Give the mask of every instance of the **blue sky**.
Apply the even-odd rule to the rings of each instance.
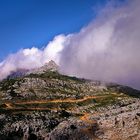
[[[93,9],[100,6],[104,6],[107,0],[0,0],[0,56],[0,60],[4,59],[9,53],[13,53],[22,48],[31,48],[32,46],[36,46],[40,48],[48,43],[48,41],[52,40],[55,35],[62,34],[60,33],[66,34],[79,31],[81,27],[87,25],[95,16],[95,12]]]

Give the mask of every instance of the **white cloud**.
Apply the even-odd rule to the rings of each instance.
[[[26,48],[28,49],[22,49],[16,53],[14,54],[10,54],[5,60],[0,63],[0,80],[1,80],[7,77],[10,73],[15,71],[19,69],[31,69],[40,67],[46,63],[47,62],[51,60],[53,60],[59,63],[59,59],[60,55],[59,53],[63,48],[63,44],[65,40],[66,37],[63,35],[59,35],[55,37],[53,41],[52,41],[43,49],[39,49],[35,47],[30,48],[32,49]]]
[[[49,60],[53,60],[58,64],[59,64],[60,54],[60,53],[62,50],[64,46],[64,43],[67,37],[64,35],[59,35],[55,37],[53,41],[50,42],[44,50],[44,55],[48,58],[44,61]]]
[[[61,55],[61,71],[64,73],[81,77],[100,80],[116,82],[129,85],[140,89],[140,61],[139,63],[140,57],[140,42],[139,44],[140,36],[140,15],[139,17],[140,9],[139,7],[140,1],[138,0],[129,1],[125,4],[125,6],[115,7],[113,5],[109,4],[98,14],[97,19],[93,21],[86,27],[82,29],[79,33],[75,34],[71,37],[69,42],[64,48]]]

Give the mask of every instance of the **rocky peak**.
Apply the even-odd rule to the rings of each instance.
[[[47,63],[44,63],[46,64],[41,67],[37,69],[31,70],[30,73],[33,73],[38,74],[43,73],[47,71],[57,71],[58,69],[58,65],[52,60]]]
[[[49,70],[47,69],[54,71],[56,71],[58,69],[58,65],[52,60],[50,61],[43,66],[42,69],[43,67],[46,71],[46,69]]]

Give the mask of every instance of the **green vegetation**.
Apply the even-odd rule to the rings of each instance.
[[[44,102],[38,101],[39,102],[34,102],[34,98],[31,103],[28,103],[29,99],[27,102],[23,103],[21,101],[21,105],[20,103],[15,103],[17,102],[13,103],[11,101],[12,106],[14,107],[13,110],[13,111],[16,110],[16,111],[18,110],[27,111],[28,110],[32,111],[39,108],[43,110],[54,110],[52,109],[61,110],[70,110],[74,108],[82,107],[90,105],[94,106],[90,109],[94,109],[93,110],[99,107],[105,107],[105,106],[118,103],[119,101],[118,97],[125,97],[122,95],[118,96],[118,95],[109,94],[111,95],[98,96],[100,97],[96,96],[98,97],[94,99],[93,98],[89,98],[84,100],[73,99],[71,99],[76,101],[74,102],[70,102],[72,101],[66,100],[64,98],[63,102],[57,101],[57,100],[53,102],[49,101]],[[5,106],[1,106],[1,109],[6,109],[7,111],[7,107]],[[9,108],[10,110],[12,109],[10,108]]]
[[[96,102],[96,100],[94,99],[88,99],[82,102],[78,102],[77,105],[80,106],[85,106],[91,104],[95,104]]]
[[[100,98],[96,99],[96,104],[97,102],[96,107],[105,107],[107,105],[114,104],[119,100],[114,96],[107,96],[109,97]]]
[[[69,81],[70,80],[82,83],[86,81],[84,79],[80,79],[75,77],[71,77],[66,75],[62,75],[60,74],[56,71],[47,71],[47,72],[40,74],[31,74],[26,77],[37,78],[42,78],[53,79],[57,79],[65,81]]]
[[[16,79],[6,79],[8,80],[4,80],[0,83],[1,89],[2,90],[7,90],[12,87],[12,85],[18,80]]]

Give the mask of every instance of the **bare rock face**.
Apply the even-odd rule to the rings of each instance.
[[[22,113],[6,115],[1,115],[0,118],[1,128],[2,126],[0,133],[0,139],[5,140],[9,139],[12,140],[21,140],[19,139],[29,140],[33,138],[36,140],[37,139],[43,140],[51,130],[59,124],[59,122],[58,118],[54,118],[54,116],[55,114],[50,112],[46,113],[47,112],[32,112],[34,113],[20,114]]]
[[[96,138],[95,134],[98,129],[98,125],[96,121],[92,121],[92,123],[88,123],[80,120],[70,119],[72,120],[64,121],[57,126],[49,135],[47,139],[46,137],[46,140],[57,140],[55,139],[60,140],[87,140],[91,139]]]
[[[45,64],[44,68],[50,70],[55,71],[59,70],[58,69],[58,65],[52,60],[50,61],[49,62]],[[45,68],[45,67],[46,67],[47,68]]]
[[[130,112],[126,113],[119,114],[115,116],[108,116],[106,113],[105,116],[92,116],[92,115],[88,118],[84,120],[81,118],[69,117],[66,119],[57,117],[55,118],[50,118],[51,114],[52,116],[57,115],[52,113],[49,114],[44,112],[45,113],[40,113],[38,112],[26,115],[21,115],[21,114],[9,116],[0,115],[0,120],[4,120],[1,123],[3,127],[0,137],[3,140],[8,140],[6,139],[15,140],[22,140],[20,139],[29,140],[31,139],[36,140],[139,140],[140,136],[140,118],[139,114],[135,111],[131,113]],[[5,123],[5,125],[2,124]]]
[[[100,128],[104,133],[102,135],[98,135],[99,138],[102,139],[116,140],[120,139],[121,140],[139,140],[140,138],[140,116],[139,118],[136,112],[140,110],[136,110],[131,112],[126,112],[119,114],[115,116],[111,116],[103,118],[101,118],[98,122]]]
[[[140,138],[140,118],[137,114],[135,110],[134,112],[130,113],[131,112],[127,113],[120,114],[116,116],[100,117],[98,121],[95,117],[95,120],[91,119],[90,122],[90,123],[85,121],[77,120],[73,120],[65,121],[59,124],[49,135],[46,139],[47,140],[139,140]]]
[[[39,74],[43,73],[47,71],[57,71],[58,69],[58,65],[52,60],[50,61],[41,67],[40,68],[31,70],[29,73]]]

